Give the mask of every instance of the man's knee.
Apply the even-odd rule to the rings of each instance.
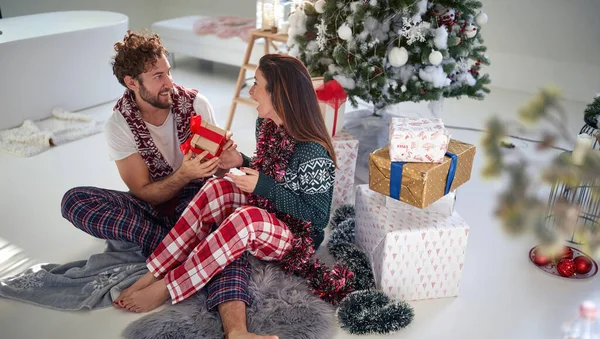
[[[73,219],[72,218],[74,209],[81,206],[85,201],[89,201],[90,197],[95,195],[96,188],[92,187],[74,187],[76,188],[69,189],[63,196],[61,203],[61,212],[63,217],[69,220]]]

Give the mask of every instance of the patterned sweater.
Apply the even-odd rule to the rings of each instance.
[[[289,161],[284,179],[280,182],[260,172],[257,185],[253,193],[259,196],[267,198],[272,202],[278,211],[289,214],[299,219],[311,222],[314,232],[315,248],[319,247],[324,237],[324,230],[329,221],[335,176],[335,167],[333,161],[324,147],[314,142],[297,142],[294,149],[294,153]],[[250,158],[243,154],[243,167],[250,167]],[[257,119],[257,128],[262,123],[262,119]]]

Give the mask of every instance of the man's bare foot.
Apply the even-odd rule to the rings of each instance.
[[[140,290],[149,286],[158,280],[150,273],[152,272],[148,272],[128,288],[124,289],[113,303],[116,308],[123,308],[123,303],[124,299],[130,297],[132,293]]]
[[[161,279],[142,289],[134,292],[129,296],[123,299],[122,307],[127,310],[138,313],[151,311],[163,305],[170,297],[165,281]]]
[[[225,339],[279,339],[279,337],[277,336],[262,336],[247,332],[232,332],[227,335],[225,335]]]

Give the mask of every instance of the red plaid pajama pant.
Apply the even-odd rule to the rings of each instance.
[[[272,214],[258,207],[245,205],[247,196],[228,180],[215,178],[208,181],[192,200],[175,225],[147,260],[148,269],[159,279],[164,278],[173,303],[180,302],[197,292],[228,265],[248,252],[259,259],[273,261],[281,260],[286,252],[291,248],[292,234],[287,225]],[[220,225],[211,232],[213,224]]]

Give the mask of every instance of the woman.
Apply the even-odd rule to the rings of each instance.
[[[250,94],[257,103],[258,117],[256,126],[257,148],[252,160],[232,147],[221,155],[219,166],[224,169],[239,167],[245,175],[226,174],[230,180],[219,178],[210,179],[197,194],[174,227],[148,259],[149,272],[125,292],[119,299],[121,306],[133,312],[147,311],[160,306],[170,297],[175,304],[193,295],[229,264],[247,252],[262,260],[279,261],[293,249],[296,254],[308,242],[313,253],[323,240],[323,232],[328,222],[334,184],[335,158],[332,142],[325,125],[308,70],[298,59],[284,55],[273,54],[261,57]]]

